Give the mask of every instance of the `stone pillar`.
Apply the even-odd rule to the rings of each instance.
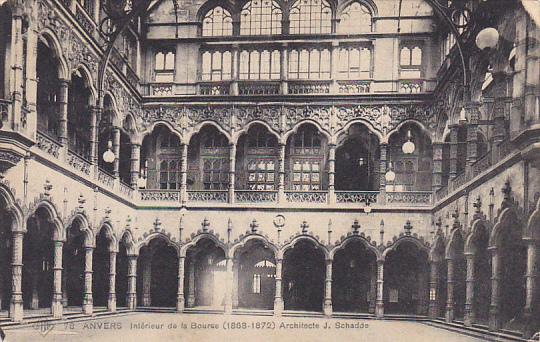
[[[282,273],[283,259],[277,259],[276,262],[275,284],[275,288],[274,311],[274,316],[281,316],[284,309],[284,304],[282,296]]]
[[[443,165],[443,148],[444,144],[440,142],[435,142],[432,146],[433,150],[433,154],[432,177],[432,190],[435,194],[443,186],[442,181],[443,171],[442,163]]]
[[[188,287],[187,306],[190,307],[194,307],[195,305],[195,263],[193,259],[189,264],[189,280]]]
[[[457,175],[458,152],[458,127],[457,125],[454,125],[450,126],[450,148],[449,165],[450,163],[449,178],[450,180],[454,179]]]
[[[428,302],[426,299],[427,293],[428,278],[427,271],[427,266],[418,274],[418,292],[417,290],[418,301],[416,311],[418,315],[425,315],[427,312],[429,307]]]
[[[113,164],[113,174],[115,178],[119,178],[119,170],[120,148],[120,130],[117,126],[112,129],[112,150],[115,156],[115,158]]]
[[[62,145],[67,147],[68,142],[67,135],[68,134],[67,129],[68,105],[68,96],[69,82],[66,80],[60,80],[59,82],[58,105],[59,103],[59,126],[58,137],[59,141]]]
[[[93,260],[93,247],[85,246],[85,260],[84,281],[84,285],[83,308],[83,313],[89,315],[93,314],[93,307],[92,284],[92,278],[93,268],[92,264]]]
[[[328,165],[328,200],[330,204],[332,204],[336,202],[335,195],[335,161],[336,145],[334,144],[329,144],[328,146],[329,150]]]
[[[230,84],[229,91],[230,95],[236,96],[239,95],[239,87],[238,83],[239,77],[239,47],[236,43],[232,47],[232,59],[231,78],[232,82]]]
[[[12,270],[11,268],[12,276],[12,291],[9,316],[13,321],[18,322],[22,321],[24,315],[23,310],[22,283],[22,269],[23,265],[22,261],[23,245],[23,232],[19,231],[12,231],[12,258],[11,262]]]
[[[375,314],[377,318],[382,318],[384,315],[384,290],[383,286],[384,282],[384,261],[382,260],[378,260],[377,263],[377,293],[375,310]]]
[[[379,198],[381,203],[384,204],[386,201],[386,181],[385,177],[387,170],[388,148],[388,144],[384,143],[380,143],[380,154],[379,177]]]
[[[227,258],[226,261],[226,273],[225,277],[226,277],[224,305],[224,310],[225,314],[232,314],[232,302],[233,280],[233,266],[234,262],[232,258]]]
[[[446,308],[445,319],[447,323],[453,322],[454,318],[454,259],[447,259],[447,297]]]
[[[140,151],[141,145],[134,142],[131,146],[130,170],[130,184],[133,189],[137,189],[138,188],[137,184],[139,176],[140,162]]]
[[[285,203],[286,199],[285,198],[285,160],[286,148],[286,144],[280,142],[279,147],[279,156],[278,161],[279,167],[278,190],[278,202],[283,203]]]
[[[135,310],[136,306],[136,288],[137,266],[137,255],[128,255],[128,285],[126,302],[129,310]]]
[[[500,260],[497,247],[492,247],[494,248],[490,248],[491,252],[492,265],[491,290],[491,300],[489,314],[489,330],[494,331],[499,330],[501,326],[500,317],[500,291],[499,287],[500,269]]]
[[[180,187],[181,195],[181,200],[183,206],[187,201],[188,197],[187,196],[187,184],[188,150],[188,145],[186,144],[182,144],[181,147],[181,183]]]
[[[327,259],[326,262],[326,266],[325,289],[324,298],[323,311],[325,316],[330,317],[332,316],[332,263],[333,259]]]
[[[233,308],[238,308],[239,304],[238,290],[239,284],[239,265],[235,263],[233,267],[233,283],[232,302]]]
[[[340,52],[339,42],[335,41],[333,43],[332,41],[331,52],[331,62],[330,69],[331,67],[330,74],[331,72],[330,78],[332,81],[330,92],[332,94],[338,94],[339,92],[339,86],[337,82],[338,76],[338,68],[340,64],[339,57],[339,50]],[[336,25],[334,21],[332,21],[332,25]]]
[[[115,290],[116,284],[116,261],[117,251],[111,251],[110,254],[109,278],[109,283],[108,306],[108,310],[111,312],[116,312],[116,288]]]
[[[234,203],[235,201],[235,174],[236,148],[236,144],[231,144],[229,147],[229,184],[228,191],[229,199],[229,203]]]
[[[63,254],[63,241],[54,241],[54,255],[53,278],[53,295],[51,311],[54,318],[62,318],[63,312],[63,297],[62,288]]]
[[[281,55],[281,62],[280,60],[281,68],[281,94],[284,95],[288,94],[288,46],[287,42],[282,44]]]
[[[62,303],[63,307],[67,307],[68,305],[67,286],[67,272],[62,272]]]
[[[439,294],[438,291],[438,283],[440,262],[430,262],[430,271],[429,294],[429,317],[433,319],[437,318],[439,310],[438,303]]]
[[[375,306],[377,295],[377,264],[375,263],[370,267],[372,268],[371,273],[372,273],[370,277],[370,295],[369,310],[368,308],[369,313],[374,314],[375,312]]]
[[[475,321],[474,293],[475,281],[474,258],[474,254],[466,254],[466,263],[467,267],[466,278],[466,297],[464,318],[464,322],[465,326],[471,326]]]
[[[18,6],[13,9],[11,24],[11,56],[10,85],[9,89],[12,89],[12,103],[13,123],[12,128],[17,131],[20,130],[22,112],[23,102],[23,89],[24,85],[23,72],[23,65],[25,61],[24,57],[23,48],[24,43],[23,36],[23,22],[24,10],[22,6]]]
[[[493,160],[499,160],[499,144],[504,141],[507,136],[506,123],[505,117],[506,107],[506,87],[502,87],[504,88],[499,89],[494,99],[493,109],[493,122],[491,142],[492,144],[491,149],[495,154]],[[506,83],[506,74],[503,70],[499,70],[492,73],[493,79],[494,84],[502,84]]]
[[[98,127],[97,129],[98,122],[97,122],[101,112],[99,107],[93,106],[90,110],[90,122],[89,143],[90,147],[89,158],[92,163],[97,167],[98,163],[98,158],[101,156],[98,156]]]
[[[151,271],[152,273],[151,266],[151,257],[149,256],[141,261],[141,265],[140,269],[142,273],[142,306],[146,307],[151,306]]]
[[[180,258],[179,256],[178,271],[177,297],[176,308],[177,312],[183,312],[184,310],[185,305],[184,294],[184,273],[185,257],[181,256]]]
[[[469,174],[473,163],[478,159],[478,145],[477,147],[478,140],[477,136],[479,116],[479,104],[474,103],[470,103],[465,106],[466,115],[468,119],[467,132],[467,146],[466,165],[466,169]]]
[[[524,311],[525,324],[524,335],[525,338],[529,338],[535,331],[536,316],[539,308],[535,308],[535,301],[537,297],[538,259],[538,242],[532,240],[528,240],[527,251],[527,266],[525,278],[526,278],[526,297]]]

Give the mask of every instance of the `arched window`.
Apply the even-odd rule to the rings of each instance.
[[[354,34],[370,32],[372,31],[372,15],[370,9],[366,6],[358,2],[353,2],[348,6],[344,9],[341,15],[338,30],[339,33],[343,33]]]
[[[7,92],[9,81],[8,82],[9,68],[9,47],[11,43],[11,12],[6,2],[2,5],[0,5],[0,32],[4,32],[0,36],[0,99],[3,99],[7,97]]]
[[[71,151],[76,153],[83,157],[88,158],[90,157],[90,124],[91,117],[90,108],[90,97],[91,93],[84,76],[79,71],[75,71],[72,75],[71,81],[68,92],[69,96],[68,103],[68,118],[67,122],[68,134],[68,146]]]
[[[281,24],[282,16],[282,10],[276,2],[271,0],[253,0],[246,3],[242,9],[240,21],[240,35],[258,35],[281,34],[282,30]]]
[[[59,93],[60,89],[59,85],[58,72],[59,65],[58,61],[55,57],[54,51],[48,46],[46,41],[40,40],[38,43],[38,48],[36,68],[37,80],[37,128],[40,133],[44,133],[53,138],[59,138]]]
[[[293,5],[290,12],[290,34],[306,34],[331,33],[331,25],[332,11],[328,2],[324,0],[297,0]]]
[[[228,36],[232,35],[233,27],[231,14],[226,10],[219,6],[217,6],[207,12],[203,20],[202,35],[205,36]]]
[[[322,176],[324,168],[323,163],[324,158],[323,153],[323,138],[318,130],[313,125],[304,125],[299,128],[297,133],[292,136],[292,140],[289,147],[290,161],[290,174],[289,176],[291,189],[297,191],[301,191],[322,190]]]

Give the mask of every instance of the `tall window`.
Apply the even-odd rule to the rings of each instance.
[[[371,50],[366,47],[342,47],[339,52],[339,79],[365,79],[370,78],[371,64]]]
[[[260,294],[261,292],[261,275],[256,273],[253,275],[252,294]]]
[[[39,132],[47,134],[54,138],[58,138],[59,120],[58,100],[59,90],[58,69],[59,65],[58,61],[53,50],[49,48],[45,41],[40,40],[38,43],[36,70],[38,80],[37,85],[37,128]],[[3,95],[0,92],[0,97]],[[1,79],[0,83],[4,81]]]
[[[175,57],[175,53],[171,50],[161,50],[163,51],[158,51],[155,55],[154,71],[155,75],[155,82],[174,82]]]
[[[180,140],[174,133],[166,131],[161,134],[159,138],[160,140],[159,147],[159,157],[160,161],[159,168],[159,179],[160,189],[179,189],[181,181],[180,168],[181,168],[180,153]]]
[[[280,77],[280,59],[281,55],[279,50],[270,51],[266,50],[261,51],[249,51],[243,50],[240,55],[240,79],[247,79],[260,80],[279,79]]]
[[[68,146],[70,150],[86,158],[90,157],[90,102],[91,92],[87,85],[88,81],[77,69],[72,75],[71,82],[68,91],[68,116],[67,120],[68,136]]]
[[[201,154],[202,158],[203,186],[205,190],[223,190],[227,189],[229,181],[229,169],[228,146],[228,142],[226,137],[216,132],[210,132],[204,136]]]
[[[250,132],[247,138],[247,185],[249,190],[275,190],[276,186],[277,159],[276,154],[277,139],[265,129],[256,125]]]
[[[400,54],[400,78],[422,78],[422,50],[420,46],[416,45],[405,45],[407,46],[402,46]]]
[[[293,5],[290,11],[290,34],[308,34],[331,33],[331,23],[332,11],[328,2],[324,0],[297,0]]]
[[[322,141],[319,133],[313,126],[302,126],[297,133],[293,136],[293,140],[291,148],[291,167],[290,182],[292,190],[299,191],[322,190],[321,182],[322,166],[323,159],[321,155],[322,147]]]
[[[280,7],[275,1],[269,0],[252,0],[245,4],[241,13],[240,24],[240,35],[258,35],[281,34],[281,28],[282,12]]]
[[[289,54],[289,78],[294,79],[330,79],[330,52],[327,48],[322,50],[316,49],[302,49],[300,50],[291,50]]]
[[[348,33],[353,34],[371,32],[372,30],[372,16],[371,12],[368,7],[358,2],[354,2],[343,10],[340,20],[338,31],[340,33]]]
[[[232,63],[232,55],[230,51],[221,52],[221,51],[207,51],[202,54],[202,68],[201,79],[204,81],[211,81],[229,80],[231,79]]]
[[[233,27],[231,14],[226,10],[219,6],[218,6],[208,11],[203,20],[202,35],[205,36],[227,36],[232,35]]]

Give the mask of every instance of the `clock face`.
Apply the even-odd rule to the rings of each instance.
[[[282,227],[285,223],[285,217],[283,215],[279,214],[280,215],[276,215],[276,217],[274,219],[274,225],[277,227]]]

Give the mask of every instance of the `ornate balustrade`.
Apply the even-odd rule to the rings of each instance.
[[[70,151],[68,151],[67,154],[67,163],[74,169],[87,175],[91,175],[90,174],[91,163],[87,161],[81,157]]]
[[[194,203],[198,202],[211,203],[228,203],[228,191],[217,191],[203,190],[199,191],[195,190],[190,190],[192,191],[188,191],[188,201]]]
[[[97,179],[98,177],[98,182],[104,185],[109,188],[113,188],[114,184],[114,177],[106,172],[100,169],[98,171]]]
[[[11,103],[11,101],[0,99],[0,128],[2,127],[5,122],[7,122],[9,115],[9,110]]]
[[[424,81],[422,80],[403,80],[399,81],[399,92],[402,93],[418,93],[422,92],[424,87],[423,88]]]
[[[238,203],[273,203],[277,202],[277,191],[256,191],[240,190],[236,190],[235,193],[235,201]]]
[[[505,158],[511,153],[512,149],[512,145],[510,141],[508,140],[503,140],[498,146],[499,155],[497,156],[499,157],[498,160],[499,161]]]
[[[84,30],[91,34],[95,31],[95,24],[92,18],[93,13],[93,9],[90,2],[87,6],[84,7],[77,2],[76,4],[75,18],[79,24],[83,27]],[[85,0],[85,4],[87,3]]]
[[[445,186],[441,188],[435,193],[436,202],[437,201],[439,201],[447,197],[448,195],[448,188],[449,187]]]
[[[36,138],[37,147],[41,150],[57,159],[58,159],[60,155],[60,151],[62,147],[60,143],[49,137],[43,133],[37,131]]]
[[[173,94],[173,84],[171,83],[153,83],[151,84],[150,85],[150,95],[153,96],[163,97],[172,96]]]
[[[337,81],[338,85],[338,90],[339,94],[360,94],[369,93],[371,90],[371,81],[351,81],[348,80],[344,81]]]
[[[176,202],[180,202],[180,190],[145,190],[141,189],[139,192],[141,201],[153,201]]]
[[[336,191],[335,193],[336,203],[340,204],[343,203],[376,203],[378,196],[378,192],[373,192],[351,191]]]
[[[130,185],[123,183],[125,182],[120,181],[120,193],[130,198],[133,198],[134,190]]]
[[[285,197],[287,202],[298,203],[309,203],[314,204],[323,203],[327,203],[328,197],[328,193],[325,191],[285,191]]]
[[[289,90],[289,94],[298,95],[323,94],[331,94],[331,85],[332,81],[290,81],[288,86]]]
[[[463,172],[457,176],[451,181],[452,183],[452,190],[456,190],[457,189],[467,182],[466,172]]]
[[[230,93],[230,86],[229,82],[212,82],[208,83],[199,83],[199,94],[202,95],[208,96],[215,95],[229,95]]]
[[[472,165],[472,176],[473,178],[477,176],[489,168],[492,164],[492,162],[491,157],[492,157],[491,153],[487,153],[473,164]]]
[[[280,94],[280,82],[239,82],[239,95],[275,95]]]
[[[387,192],[386,197],[387,203],[394,204],[419,205],[430,205],[432,202],[432,192],[426,191],[406,191],[402,192]]]

